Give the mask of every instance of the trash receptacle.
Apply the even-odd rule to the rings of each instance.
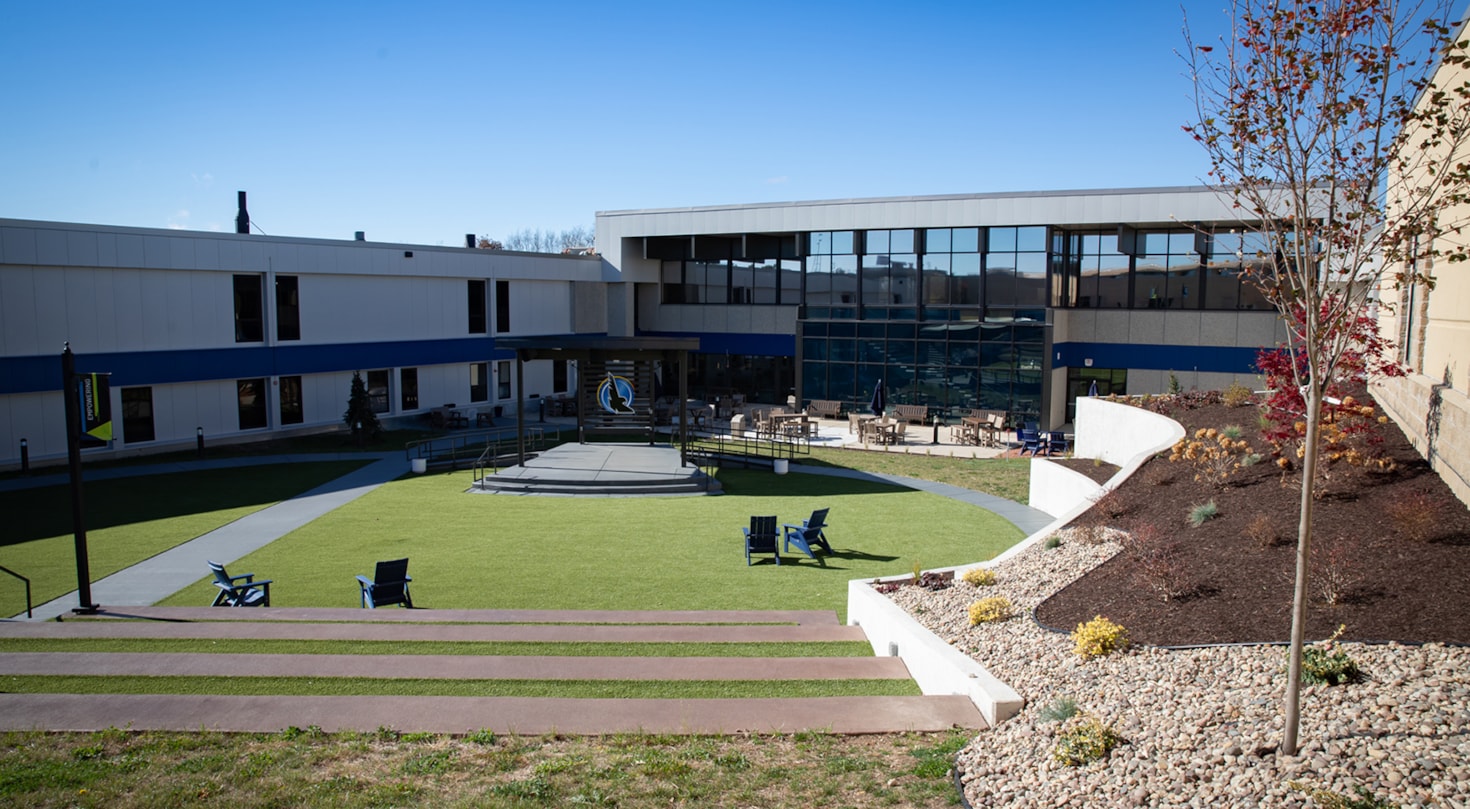
[[[789,469],[789,459],[774,459],[773,464],[773,470],[776,475],[784,475],[788,473]]]
[[[413,458],[411,461],[411,471],[417,474],[421,474],[427,471],[427,458]]]

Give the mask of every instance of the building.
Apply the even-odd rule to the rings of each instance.
[[[1432,285],[1417,283],[1400,287],[1394,279],[1401,269],[1390,266],[1378,297],[1386,304],[1378,317],[1383,335],[1394,342],[1409,373],[1406,377],[1381,380],[1374,386],[1375,397],[1460,499],[1470,504],[1470,441],[1452,437],[1470,435],[1470,387],[1465,359],[1470,358],[1470,276],[1463,265],[1430,259],[1415,269],[1436,279]],[[1468,234],[1459,231],[1470,221],[1470,203],[1441,206],[1437,216],[1443,232],[1434,246],[1444,252],[1464,251]],[[1431,78],[1435,86],[1454,89],[1470,81],[1470,69],[1462,64],[1441,64]],[[1454,40],[1463,42],[1470,31],[1470,21],[1462,22]],[[1470,157],[1463,148],[1454,158],[1460,161]],[[1423,165],[1414,160],[1405,163],[1422,171]]]
[[[199,429],[213,442],[340,427],[351,375],[361,370],[379,411],[389,419],[418,417],[445,403],[510,410],[533,398],[574,391],[576,368],[548,359],[527,366],[524,391],[514,389],[510,352],[496,338],[581,336],[697,338],[699,347],[683,372],[696,398],[739,392],[756,402],[828,399],[865,409],[881,379],[890,403],[920,403],[948,419],[979,406],[1055,427],[1069,421],[1077,395],[1213,388],[1255,379],[1255,353],[1284,339],[1276,312],[1241,280],[1242,262],[1255,253],[1227,202],[1202,187],[865,199],[598,213],[596,255],[540,255],[489,250],[0,220],[0,464],[15,466],[23,439],[33,460],[65,456],[59,362],[63,343],[70,342],[82,371],[110,372],[116,436],[99,454],[147,451],[193,443]]]
[[[69,342],[81,372],[109,372],[115,433],[111,447],[93,453],[147,451],[193,444],[200,431],[212,443],[341,426],[353,371],[362,372],[377,411],[386,419],[417,416],[443,404],[511,409],[525,396],[569,392],[573,373],[564,363],[544,362],[526,368],[526,392],[514,390],[512,352],[495,348],[496,337],[607,332],[604,272],[597,257],[537,255],[473,249],[0,220],[0,464],[17,465],[22,440],[34,461],[66,457],[60,362],[63,345]]]
[[[598,213],[598,246],[622,284],[609,292],[609,326],[644,334],[698,336],[702,347],[689,372],[696,396],[749,390],[754,379],[776,399],[829,399],[864,408],[881,380],[890,403],[916,403],[952,418],[971,408],[1000,409],[1053,427],[1071,420],[1074,399],[1095,387],[1099,393],[1165,392],[1175,380],[1183,388],[1214,388],[1254,379],[1256,353],[1285,339],[1275,310],[1241,279],[1242,257],[1256,254],[1228,203],[1206,188],[1173,188],[845,200]]]

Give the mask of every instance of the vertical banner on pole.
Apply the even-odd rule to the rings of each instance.
[[[67,343],[62,354],[62,384],[72,497],[72,510],[79,604],[72,612],[89,615],[98,611],[98,605],[92,602],[83,501],[81,450],[84,441],[105,443],[101,436],[111,437],[111,421],[106,375],[76,374],[75,357]]]
[[[113,438],[113,425],[110,404],[110,375],[106,373],[77,374],[81,425],[80,443],[84,447],[93,447],[107,445]]]

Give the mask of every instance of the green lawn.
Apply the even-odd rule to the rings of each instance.
[[[645,498],[562,498],[467,494],[471,473],[455,472],[406,478],[388,484],[231,565],[272,579],[273,606],[358,606],[357,574],[371,574],[375,560],[409,556],[415,605],[432,608],[656,609],[822,609],[845,615],[847,580],[905,573],[917,563],[929,568],[987,559],[1021,539],[1018,529],[990,513],[942,497],[875,483],[801,474],[776,476],[767,471],[726,470],[720,474],[727,494],[717,497]],[[779,568],[768,560],[747,568],[740,529],[752,514],[776,514],[784,522],[798,522],[820,507],[831,507],[828,536],[836,552],[831,559],[784,556]],[[202,579],[161,603],[172,605],[208,604],[214,589]]]
[[[331,462],[217,470],[89,482],[84,487],[90,574],[94,581],[260,509],[303,492],[361,466],[360,462]],[[70,487],[64,485],[0,493],[0,564],[32,580],[33,602],[38,605],[77,588]],[[19,580],[0,574],[0,616],[25,613],[25,588]]]

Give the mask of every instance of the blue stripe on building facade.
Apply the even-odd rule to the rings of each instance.
[[[319,345],[287,345],[144,352],[79,353],[75,356],[78,372],[110,372],[112,387],[187,383],[211,380],[287,376],[400,367],[418,367],[515,359],[513,351],[495,348],[493,338],[477,337],[463,339]],[[0,358],[0,395],[61,390],[60,354],[55,355]]]
[[[1259,348],[1212,346],[1190,346],[1150,344],[1086,343],[1074,342],[1054,344],[1052,358],[1054,367],[1093,367],[1098,368],[1209,372],[1213,373],[1256,374]]]

